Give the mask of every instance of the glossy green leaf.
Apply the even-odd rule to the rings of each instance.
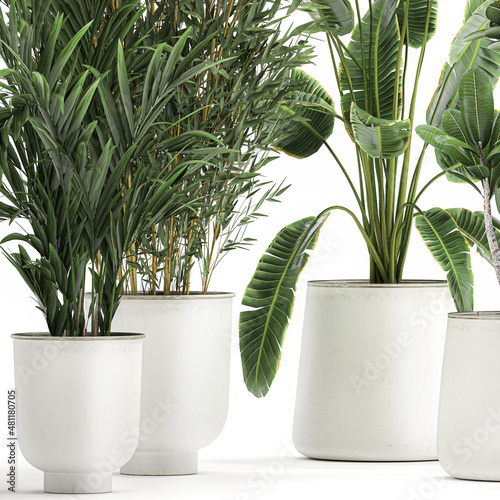
[[[466,166],[467,171],[471,173],[472,176],[478,179],[485,179],[489,177],[490,175],[490,169],[487,167],[483,165],[468,165],[470,166]]]
[[[341,105],[345,119],[350,122],[350,110],[352,101],[375,117],[392,120],[395,79],[400,77],[400,68],[396,68],[398,51],[400,38],[397,20],[395,13],[399,0],[374,0],[371,12],[367,12],[360,23],[354,29],[345,56],[348,72],[342,63],[340,67],[340,79],[342,96]],[[363,43],[361,43],[361,31],[363,36]],[[352,86],[353,97],[350,95]]]
[[[479,254],[493,266],[493,263],[485,229],[484,218],[483,213],[478,214],[462,208],[455,208],[451,209],[447,209],[447,211],[453,219],[471,247],[475,246]],[[500,232],[496,229],[494,229],[496,237],[500,240]]]
[[[281,104],[282,119],[280,123],[281,129],[281,136],[274,145],[276,149],[282,151],[291,156],[299,158],[306,158],[318,151],[333,131],[335,111],[333,101],[319,82],[301,70],[292,70],[292,77],[294,81],[300,84],[302,90],[293,94],[289,100]]]
[[[452,146],[461,148],[465,151],[469,152],[478,153],[478,149],[474,146],[467,143],[459,139],[446,135],[441,136],[436,136],[436,143],[440,146]]]
[[[414,48],[418,48],[423,45],[427,19],[428,0],[400,0],[396,13],[398,17],[399,28],[402,33],[406,6],[409,4],[408,21],[408,45]],[[438,0],[434,0],[429,19],[429,24],[427,38],[427,42],[433,37],[436,31],[438,8]]]
[[[485,29],[474,33],[470,35],[469,40],[473,40],[483,38],[483,37],[490,38],[500,38],[500,28],[498,27],[492,27]]]
[[[458,312],[469,311],[473,310],[473,287],[474,279],[471,267],[469,245],[459,229],[455,221],[447,211],[440,208],[433,208],[416,217],[416,226],[429,250],[441,267],[447,274],[447,280]]]
[[[474,67],[467,71],[462,79],[459,89],[459,100],[461,113],[470,135],[476,144],[481,143],[483,148],[488,145],[495,117],[493,90],[489,77],[482,69]]]
[[[437,88],[428,108],[426,119],[427,123],[436,126],[440,126],[444,111],[458,106],[459,87],[462,78],[470,67],[477,67],[485,70],[493,86],[497,83],[500,73],[500,54],[488,48],[490,43],[487,39],[469,40],[469,36],[474,32],[485,28],[490,25],[486,15],[486,9],[489,2],[485,2],[467,18],[465,23],[453,41],[451,49],[449,62],[445,63]]]
[[[464,17],[464,22],[468,20],[477,10],[487,2],[487,4],[491,4],[491,0],[468,0],[466,5]]]
[[[488,157],[487,155],[486,161],[490,161],[496,156],[500,154],[500,145],[498,146],[497,146],[489,152]]]
[[[338,36],[346,35],[352,31],[354,26],[354,16],[352,7],[349,0],[304,0],[301,7],[308,12],[313,19],[321,21],[321,28],[326,31]]]
[[[478,162],[473,153],[469,150],[470,146],[465,143],[461,143],[450,136],[440,129],[429,125],[419,125],[416,129],[417,134],[425,141],[451,158],[451,159],[459,162],[465,166],[478,164]]]
[[[460,142],[455,142],[454,145],[462,145],[468,151],[473,144],[473,140],[468,131],[460,111],[455,109],[444,111],[442,122],[442,127],[445,133],[450,137],[457,138]],[[475,176],[471,170],[464,167],[461,162],[454,159],[438,149],[435,149],[436,159],[438,164],[443,170],[447,171],[447,179],[453,182],[463,183],[469,181],[476,181],[480,178]],[[473,158],[468,158],[468,164],[477,164],[480,162],[477,148],[473,148]],[[446,144],[443,140],[437,138],[436,143]]]
[[[500,2],[496,1],[489,5],[486,11],[486,15],[488,19],[492,22],[498,24],[500,24]]]
[[[446,176],[447,180],[457,183],[462,183],[467,182],[464,177],[472,182],[478,180],[472,176],[461,163],[454,160],[450,157],[444,153],[437,149],[435,149],[435,153],[436,161],[442,170],[447,171]]]
[[[293,310],[294,294],[299,275],[309,258],[307,251],[314,248],[321,227],[328,215],[302,219],[282,229],[270,245],[261,259],[244,295],[242,304],[251,308],[240,313],[239,328],[240,348],[244,378],[248,390],[258,397],[265,396],[269,390],[278,369],[282,346],[287,326]]]
[[[411,125],[410,120],[399,121],[385,120],[374,117],[362,109],[354,103],[351,104],[351,121],[356,143],[371,157],[387,159],[395,158],[401,155],[407,148],[411,134]]]
[[[442,127],[445,133],[450,136],[454,137],[472,146],[473,141],[471,136],[467,129],[465,122],[460,111],[455,109],[451,109],[444,112],[442,120]]]

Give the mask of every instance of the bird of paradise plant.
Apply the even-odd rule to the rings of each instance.
[[[352,5],[346,0],[294,1],[290,11],[299,7],[311,14],[314,20],[309,29],[324,34],[331,57],[342,111],[336,112],[332,99],[319,83],[299,72],[294,76],[304,82],[294,101],[282,103],[282,115],[294,115],[295,120],[286,123],[287,137],[273,145],[300,159],[311,155],[324,145],[343,174],[355,201],[355,209],[337,205],[330,206],[317,216],[302,219],[282,229],[266,250],[246,290],[242,304],[248,308],[240,313],[240,347],[245,381],[249,390],[258,397],[267,394],[277,371],[285,332],[292,312],[295,289],[300,272],[309,259],[308,251],[314,248],[321,227],[331,212],[339,210],[348,213],[362,235],[370,256],[370,283],[401,283],[408,251],[416,207],[421,195],[433,181],[451,172],[444,156],[440,164],[444,169],[420,189],[419,182],[424,156],[429,144],[424,144],[414,168],[410,163],[412,148],[412,131],[423,64],[429,42],[435,32],[438,6],[436,0],[368,0],[368,9],[362,16],[359,0]],[[470,40],[470,36],[490,23],[485,13],[492,1],[469,0],[466,4],[464,23],[451,45],[450,60],[445,65],[427,113],[428,124],[440,126],[446,110],[457,108],[460,81],[470,67],[483,68],[494,85],[500,75],[500,54],[488,49],[489,42],[484,39]],[[358,176],[354,177],[344,165],[328,140],[336,120],[342,122],[353,142],[353,158],[357,160]],[[472,275],[454,276],[448,278],[458,310],[471,309]],[[408,81],[411,49],[419,50],[414,79]],[[454,176],[466,180],[466,173],[456,169]],[[350,40],[346,43],[342,37],[350,33]]]

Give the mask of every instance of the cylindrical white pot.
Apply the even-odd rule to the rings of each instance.
[[[14,340],[14,360],[17,403],[17,419],[19,446],[25,458],[30,464],[44,472],[44,490],[50,493],[99,493],[110,492],[112,488],[111,473],[127,462],[135,451],[138,440],[137,428],[139,423],[143,335],[120,334],[107,337],[51,337],[45,334],[17,334],[12,336]]]
[[[357,281],[323,281],[309,283],[306,306],[293,434],[294,443],[299,452],[311,458],[335,460],[392,461],[435,460],[439,391],[447,315],[454,308],[446,282],[405,282],[399,285],[380,285]]]
[[[444,359],[439,411],[438,436],[438,457],[443,468],[451,475],[458,478],[478,480],[500,481],[500,312],[480,312],[478,313],[457,313],[449,315]]]
[[[230,356],[233,293],[212,293],[207,295],[193,294],[188,296],[176,295],[127,295],[122,298],[113,322],[114,328],[145,332],[144,350],[140,436],[139,444],[136,452],[128,464],[121,468],[122,474],[147,475],[170,475],[193,474],[198,471],[198,450],[211,443],[221,432],[225,423],[228,408]]]

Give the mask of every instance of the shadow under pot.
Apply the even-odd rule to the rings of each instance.
[[[198,450],[206,446],[218,437],[225,423],[228,409],[232,311],[233,293],[194,293],[189,295],[124,295],[113,321],[113,328],[125,328],[145,333],[142,388],[140,435],[138,448],[131,460],[121,468],[121,474],[142,475],[172,475],[195,474],[198,470]]]
[[[44,490],[49,493],[103,493],[112,491],[112,472],[129,461],[138,443],[137,428],[139,423],[143,335],[120,333],[102,337],[52,337],[47,334],[28,334],[13,334],[18,436],[20,449],[27,461],[36,468],[44,472]]]
[[[436,442],[439,390],[446,329],[447,314],[454,308],[446,282],[410,281],[399,284],[372,284],[362,281],[321,281],[308,283],[293,433],[294,443],[298,451],[307,457],[332,460],[375,461],[408,461],[433,460],[437,458]]]
[[[447,473],[457,478],[473,480],[500,481],[500,364],[499,360],[500,344],[500,312],[471,312],[449,314],[445,349],[439,411],[438,438],[438,455],[440,463]]]

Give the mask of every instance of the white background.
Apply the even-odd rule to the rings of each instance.
[[[307,281],[313,279],[366,278],[368,274],[368,258],[362,239],[346,214],[334,213],[324,226],[317,248],[299,282],[293,320],[287,332],[280,369],[270,392],[265,399],[257,399],[247,391],[243,382],[237,344],[237,320],[241,296],[261,255],[273,237],[284,225],[304,217],[317,214],[331,204],[345,204],[354,208],[354,200],[340,171],[324,148],[311,159],[301,161],[283,156],[266,169],[268,179],[279,182],[284,178],[292,185],[282,198],[282,204],[268,204],[266,210],[269,216],[252,226],[249,235],[259,240],[250,251],[235,251],[224,260],[214,278],[211,290],[235,291],[232,371],[230,408],[226,426],[218,440],[200,453],[200,472],[197,476],[177,477],[114,477],[114,498],[165,496],[172,499],[192,499],[196,498],[245,500],[322,498],[401,500],[434,499],[497,499],[500,492],[500,484],[453,480],[434,462],[393,464],[330,462],[307,460],[294,451],[291,436],[303,314]],[[6,390],[13,385],[12,344],[10,333],[45,330],[44,320],[21,279],[2,256],[0,260],[0,326],[0,442],[6,434]],[[415,124],[425,123],[425,111],[437,84],[442,67],[448,56],[450,44],[462,22],[465,0],[440,0],[438,33],[429,44],[421,79]],[[470,187],[451,184],[442,178],[420,201],[421,208],[462,206],[481,211],[481,200]],[[492,268],[474,254],[473,259],[476,281],[476,310],[499,309],[500,294]],[[415,230],[404,278],[444,279],[444,275]],[[321,82],[333,96],[339,108],[327,45],[318,38],[316,66],[305,69]],[[18,497],[42,495],[42,474],[22,460],[18,480]],[[354,177],[357,170],[352,144],[338,121],[330,143]],[[430,147],[422,175],[421,186],[439,171]],[[7,447],[0,443],[0,471],[6,470]],[[412,159],[413,166],[423,144],[415,135]],[[7,494],[3,471],[0,480],[0,494]],[[4,222],[0,227],[0,239],[11,230]],[[500,107],[500,92],[496,91],[497,107]],[[413,49],[413,67],[418,55]]]

